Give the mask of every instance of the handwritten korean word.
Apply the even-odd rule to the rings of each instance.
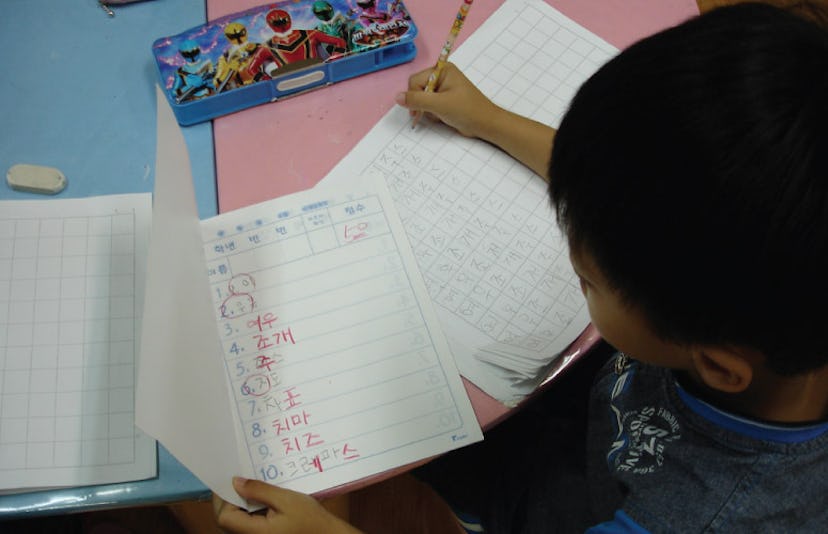
[[[247,322],[247,328],[257,328],[260,333],[266,328],[272,328],[273,323],[278,322],[278,317],[271,313],[267,313],[263,314],[259,314],[254,318],[248,321]]]
[[[222,318],[229,319],[250,313],[255,307],[255,301],[252,295],[245,293],[236,293],[228,296],[220,305],[220,313]]]
[[[335,457],[338,458],[341,456],[343,460],[352,460],[360,457],[359,453],[356,448],[353,447],[346,442],[341,449],[332,449]]]
[[[259,355],[255,357],[255,365],[257,369],[265,369],[270,372],[273,365],[277,365],[282,362],[282,358],[276,359],[270,357],[265,355]]]
[[[301,395],[295,391],[295,386],[286,389],[283,393],[283,397],[281,400],[277,400],[279,407],[284,411],[288,410],[301,405],[301,401],[298,400]],[[283,407],[283,403],[287,403],[287,407]]]
[[[231,295],[236,294],[240,295],[245,294],[255,289],[256,285],[254,278],[250,275],[245,273],[241,273],[233,277],[228,283],[228,291]]]
[[[288,454],[300,452],[306,449],[319,446],[325,443],[319,434],[308,432],[298,437],[288,438],[290,437],[281,438],[281,442],[284,447],[284,454]]]
[[[315,469],[319,472],[323,472],[322,462],[330,457],[328,450],[323,450],[321,454],[313,457],[303,456],[298,458],[298,464],[296,460],[289,460],[285,465],[287,472],[287,478],[291,478],[295,476],[299,473],[300,468],[305,475]]]
[[[274,411],[280,410],[278,402],[272,395],[269,395],[264,397],[260,397],[258,401],[254,398],[248,398],[247,402],[250,409],[250,416],[264,415]]]
[[[255,289],[255,280],[248,274],[243,273],[235,276],[228,282],[227,288],[229,295],[222,303],[220,307],[221,318],[231,318],[246,314],[252,311],[255,306],[255,301],[251,293],[247,292]]]
[[[241,393],[244,395],[257,396],[262,396],[268,393],[273,385],[271,379],[268,375],[260,374],[253,374],[255,375],[248,376],[241,386]]]
[[[289,416],[273,420],[271,424],[276,432],[276,436],[280,436],[282,433],[286,433],[297,427],[307,425],[310,418],[310,416],[304,409],[299,413],[295,413]]]
[[[297,344],[290,326],[286,330],[282,330],[269,335],[258,334],[254,334],[253,337],[256,341],[257,345],[257,350],[264,350],[271,347],[283,344]]]
[[[313,457],[308,456],[294,457],[285,463],[285,473],[280,473],[289,479],[299,474],[300,468],[305,475],[315,469],[319,472],[323,471],[323,462],[329,463],[333,455],[333,460],[338,462],[354,460],[360,457],[358,450],[347,443],[341,447],[337,446],[324,449],[320,451]]]
[[[281,363],[283,359],[280,354],[274,354],[271,356],[261,354],[247,358],[239,358],[235,360],[235,374],[237,379],[243,377],[251,372],[251,368],[268,372],[272,372],[272,367]],[[236,356],[240,356],[244,349],[234,341],[228,351]]]

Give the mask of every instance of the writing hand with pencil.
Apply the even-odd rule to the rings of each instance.
[[[478,90],[454,64],[448,62],[443,68],[439,83],[430,92],[425,89],[437,68],[430,68],[419,72],[410,77],[408,91],[398,94],[395,102],[409,110],[413,118],[422,113],[432,119],[438,120],[454,128],[463,135],[470,137],[485,137],[486,124],[500,109]]]
[[[546,178],[548,173],[549,157],[555,132],[553,128],[500,107],[488,98],[452,63],[447,63],[433,92],[424,91],[433,69],[426,69],[411,76],[407,91],[399,93],[396,97],[397,104],[408,109],[412,116],[420,114],[443,123],[455,129],[464,136],[479,138],[499,147],[542,177]]]

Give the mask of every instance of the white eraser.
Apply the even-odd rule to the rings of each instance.
[[[44,194],[56,194],[63,190],[67,184],[67,180],[60,170],[51,167],[27,164],[16,164],[9,169],[6,176],[8,185],[13,189],[23,191]]]

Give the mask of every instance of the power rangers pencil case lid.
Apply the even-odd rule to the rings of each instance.
[[[409,61],[417,55],[414,39],[418,31],[401,0],[285,0],[225,16],[176,35],[157,39],[152,47],[161,83],[180,125],[189,125]]]

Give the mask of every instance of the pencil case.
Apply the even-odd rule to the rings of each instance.
[[[257,105],[283,98],[410,61],[415,57],[417,29],[401,0],[287,0],[268,4],[225,16],[175,35],[157,39],[151,47],[162,86],[179,124],[190,125]]]

